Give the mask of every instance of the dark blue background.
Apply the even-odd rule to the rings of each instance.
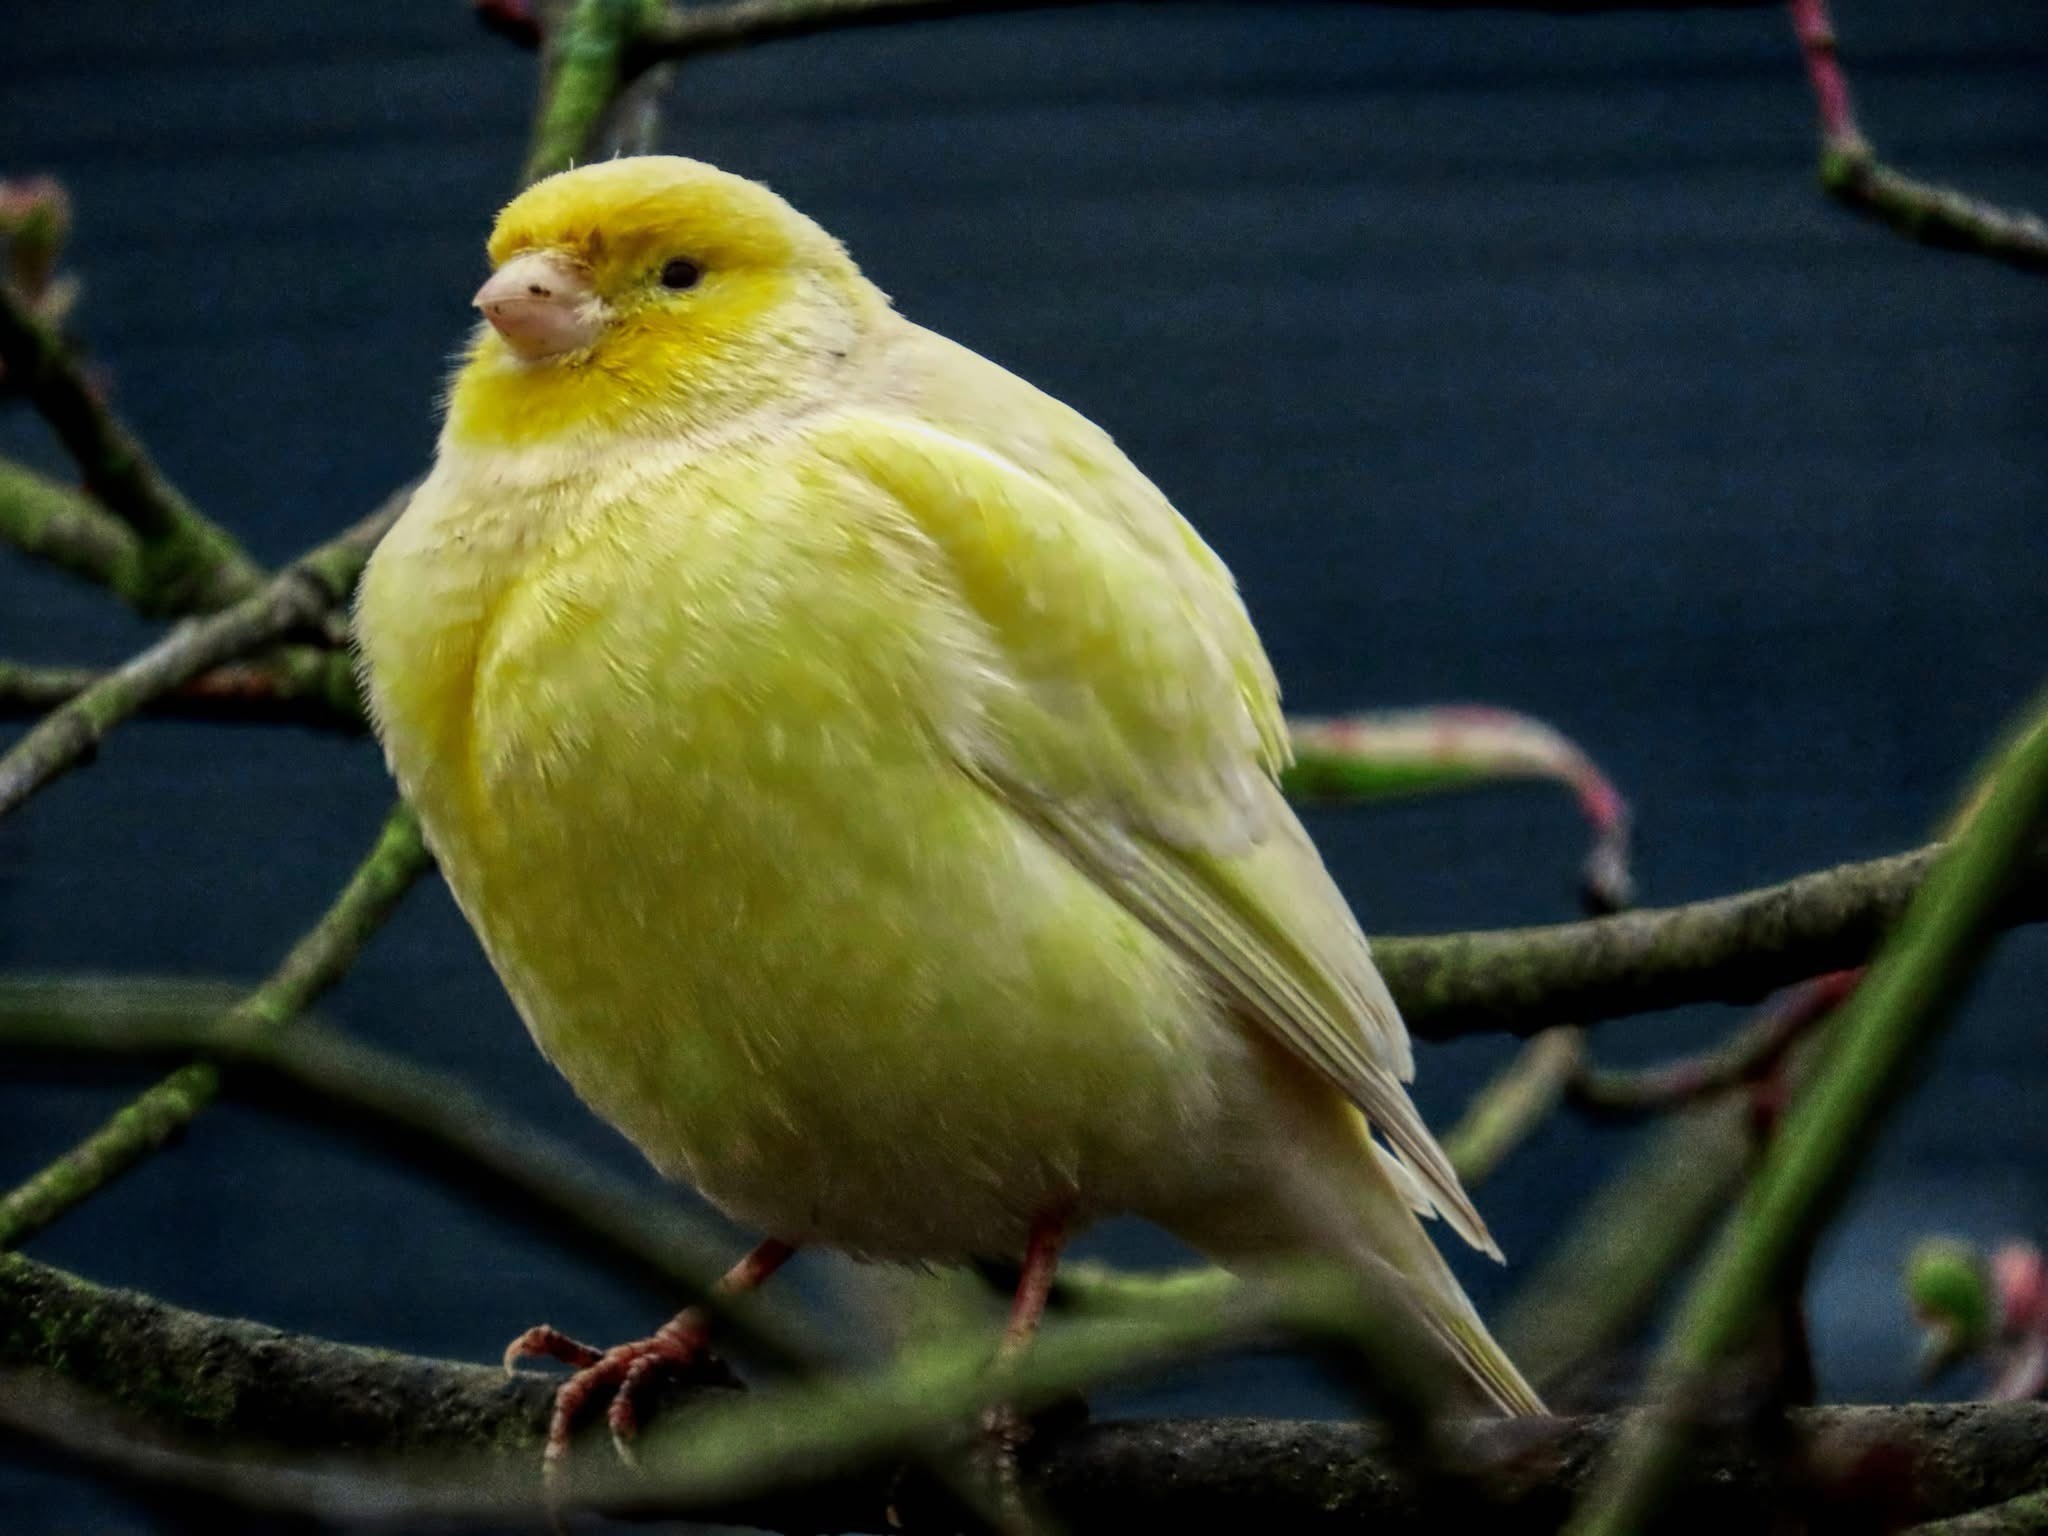
[[[1233,563],[1297,710],[1478,698],[1537,711],[1577,735],[1637,798],[1645,900],[1695,898],[1919,842],[1989,738],[2042,677],[2048,311],[2039,279],[1916,247],[1827,205],[1814,187],[1811,105],[1778,11],[1591,19],[1249,5],[1090,9],[837,34],[692,64],[673,98],[666,144],[769,181],[837,233],[906,310],[1062,395],[1110,427]],[[43,4],[10,6],[0,60],[0,174],[58,173],[77,199],[83,330],[126,412],[182,487],[267,559],[282,559],[371,507],[429,454],[435,393],[482,269],[481,236],[517,173],[533,67],[455,4]],[[322,1137],[232,1107],[33,1245],[38,1256],[191,1304],[360,1341],[483,1359],[540,1316],[605,1339],[645,1331],[658,1308],[600,1273]],[[87,969],[255,978],[316,915],[372,835],[388,791],[372,747],[307,734],[142,725],[0,829],[0,964],[35,971]],[[2012,938],[1822,1254],[1814,1315],[1825,1392],[1850,1399],[1907,1393],[1912,1337],[1895,1287],[1898,1256],[1923,1230],[2040,1231],[2040,1037],[2048,945]],[[1944,7],[1844,0],[1839,20],[1868,127],[1898,164],[2012,202],[2048,203],[2048,19],[2031,0]],[[1370,929],[1417,931],[1567,916],[1581,834],[1560,798],[1530,791],[1315,817],[1314,829]],[[465,1075],[506,1105],[632,1170],[633,1153],[586,1115],[535,1054],[439,887],[417,894],[325,1010],[363,1035]],[[97,595],[23,561],[0,562],[0,655],[46,663],[114,660],[149,633]],[[1511,1257],[1530,1259],[1627,1140],[1562,1121],[1540,1134],[1480,1197]],[[0,1087],[0,1182],[36,1168],[119,1101],[113,1090]],[[1321,1400],[1290,1371],[1204,1373],[1165,1395],[1173,1406],[1313,1409]],[[1441,1125],[1506,1051],[1503,1042],[1424,1050],[1419,1098]],[[1607,1027],[1602,1051],[1636,1060],[1707,1038],[1733,1015],[1702,1009]],[[75,1488],[26,1474],[1,1493],[31,1528],[81,1518]],[[0,416],[0,450],[59,467],[33,418]],[[1486,1306],[1512,1278],[1465,1266]]]

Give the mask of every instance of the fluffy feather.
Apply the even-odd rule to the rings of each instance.
[[[1414,1069],[1407,1036],[1348,909],[1273,782],[1288,753],[1272,671],[1223,564],[1097,427],[998,367],[899,318],[832,239],[764,188],[683,159],[597,165],[540,183],[507,208],[490,243],[494,262],[539,250],[570,264],[603,307],[603,333],[586,352],[529,364],[482,328],[454,387],[435,469],[369,567],[357,612],[365,672],[383,744],[463,908],[540,1045],[586,1099],[663,1169],[763,1231],[881,1258],[933,1262],[1018,1254],[1033,1212],[1066,1198],[1082,1219],[1135,1211],[1234,1263],[1300,1250],[1345,1255],[1415,1307],[1486,1399],[1513,1412],[1541,1407],[1481,1325],[1409,1209],[1434,1209],[1482,1250],[1498,1251],[1401,1085]],[[676,257],[702,279],[671,292],[659,274]]]

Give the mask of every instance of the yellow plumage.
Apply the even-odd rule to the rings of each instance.
[[[490,251],[500,270],[558,275],[505,303],[547,323],[528,355],[485,326],[455,383],[435,468],[369,566],[356,616],[369,689],[385,750],[457,897],[541,1047],[589,1103],[666,1171],[765,1233],[887,1259],[939,1262],[1018,1255],[1035,1214],[1065,1202],[1077,1222],[1124,1211],[1155,1219],[1228,1263],[1317,1251],[1393,1276],[1490,1400],[1517,1412],[1540,1406],[1472,1313],[1408,1207],[1438,1210],[1475,1245],[1492,1243],[1400,1084],[1412,1072],[1407,1037],[1343,900],[1273,782],[1287,752],[1271,670],[1223,565],[1099,428],[993,364],[901,319],[830,238],[764,188],[688,160],[653,158],[598,164],[536,185],[502,215]]]

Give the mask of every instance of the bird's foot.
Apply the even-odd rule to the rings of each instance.
[[[629,1465],[638,1466],[632,1444],[639,1430],[641,1407],[651,1389],[663,1379],[730,1380],[729,1370],[708,1349],[708,1321],[702,1313],[691,1308],[649,1337],[600,1351],[544,1324],[528,1330],[508,1345],[503,1359],[508,1374],[525,1358],[549,1358],[571,1365],[573,1373],[556,1392],[543,1458],[544,1484],[553,1495],[562,1489],[572,1435],[601,1402],[606,1404],[606,1420],[615,1451]]]

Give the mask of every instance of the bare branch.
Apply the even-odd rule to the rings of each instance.
[[[215,667],[144,703],[143,716],[224,724],[292,725],[359,734],[367,729],[352,660],[345,650],[312,645],[280,647],[263,660]],[[0,660],[0,720],[35,718],[71,701],[101,681],[106,674],[90,668],[29,666]]]
[[[541,101],[521,182],[526,184],[592,159],[600,137],[637,71],[628,64],[631,41],[658,21],[662,0],[576,0],[562,5],[541,25],[542,49]]]
[[[18,1063],[91,1057],[145,1063],[201,1057],[225,1069],[218,1089],[274,1111],[298,1114],[359,1137],[378,1155],[391,1156],[631,1279],[670,1309],[708,1296],[732,1260],[730,1240],[672,1198],[609,1172],[536,1126],[523,1123],[458,1080],[302,1018],[290,1030],[236,1031],[224,1024],[219,986],[141,978],[0,979],[0,1048]],[[824,1343],[792,1312],[757,1297],[715,1298],[721,1340],[763,1364],[793,1369],[831,1356]]]
[[[1633,902],[1633,880],[1629,866],[1630,812],[1624,796],[1584,750],[1545,721],[1495,706],[1458,704],[1362,713],[1333,718],[1296,718],[1289,722],[1295,759],[1283,775],[1283,787],[1296,799],[1355,801],[1469,788],[1493,782],[1549,781],[1571,790],[1595,837],[1584,866],[1581,884],[1589,911],[1620,910]]]
[[[249,597],[217,613],[184,622],[170,634],[82,692],[31,730],[0,761],[0,816],[4,816],[63,773],[88,757],[112,727],[218,665],[260,649],[289,633],[318,624],[344,603],[371,548],[396,516],[406,493],[399,493],[385,508],[338,538],[304,556]]]
[[[1814,1083],[1790,1109],[1773,1137],[1752,1185],[1686,1296],[1654,1371],[1652,1407],[1636,1417],[1571,1526],[1576,1536],[1617,1536],[1646,1527],[1668,1499],[1673,1472],[1699,1413],[1694,1397],[1703,1377],[1748,1338],[1786,1277],[1802,1264],[1918,1060],[1991,944],[1994,915],[2048,816],[2048,714],[2038,707],[1984,778],[1989,790],[1972,806],[1892,936],[1842,1010],[1830,1051]]]
[[[275,972],[222,1020],[223,1035],[259,1038],[289,1022],[338,980],[411,886],[431,866],[410,813],[401,808],[392,813],[371,852],[323,918],[296,943]],[[219,1092],[219,1068],[208,1062],[195,1062],[179,1069],[129,1104],[73,1149],[0,1199],[0,1249],[17,1246],[143,1160],[186,1126]]]
[[[1752,1002],[1784,986],[1864,962],[1928,876],[1943,844],[1913,852],[1800,876],[1779,885],[1672,908],[1648,908],[1574,923],[1427,937],[1381,937],[1373,945],[1378,963],[1416,1036],[1439,1040],[1488,1031],[1528,1035],[1556,1024],[1589,1023],[1703,1001]],[[2024,862],[2024,878],[1996,912],[1997,923],[2011,925],[2048,917],[2048,847],[2036,842]]]
[[[0,281],[0,356],[11,386],[26,393],[79,463],[89,489],[140,537],[142,564],[141,592],[151,612],[176,613],[221,609],[258,591],[264,576],[232,537],[201,514],[172,486],[129,430],[95,392],[62,339],[5,283]]]
[[[1936,247],[1985,256],[2028,271],[2048,271],[2048,223],[2029,213],[1998,208],[1953,189],[1911,178],[1882,163],[1858,123],[1826,0],[1789,0],[1789,11],[1815,97],[1822,140],[1820,179],[1827,192],[1839,201],[1920,242]]]
[[[84,494],[11,461],[0,459],[0,537],[20,550],[108,588],[129,602],[146,607],[140,544],[131,530]]]
[[[1800,985],[1748,1023],[1723,1045],[1706,1052],[1661,1065],[1639,1069],[1601,1069],[1583,1065],[1566,1089],[1575,1107],[1600,1117],[1629,1118],[1664,1112],[1683,1104],[1754,1082],[1767,1075],[1801,1037],[1833,1013],[1855,988],[1863,974],[1861,969],[1831,973]]]
[[[548,1380],[328,1343],[177,1309],[133,1293],[103,1289],[15,1255],[0,1259],[0,1418],[16,1435],[70,1444],[77,1453],[141,1478],[206,1490],[274,1511],[313,1508],[332,1518],[535,1520],[540,1441],[552,1396]],[[1471,1432],[1459,1478],[1417,1483],[1371,1429],[1352,1424],[1200,1420],[1045,1426],[1025,1453],[1024,1474],[1067,1528],[1079,1534],[1177,1526],[1438,1536],[1483,1514],[1483,1528],[1509,1536],[1554,1530],[1564,1505],[1617,1427],[1611,1416],[1495,1424]],[[2048,1488],[2048,1405],[2025,1403],[1817,1409],[1792,1415],[1814,1466],[1857,1468],[1877,1458],[1912,1469],[1894,1517],[1933,1520]],[[787,1466],[789,1485],[715,1502],[667,1496],[661,1474],[606,1485],[619,1506],[799,1532],[929,1530],[944,1510],[891,1457],[832,1478]],[[1675,1530],[1726,1532],[1784,1513],[1785,1490],[1767,1462],[1730,1441],[1698,1449]],[[51,1382],[67,1382],[101,1425],[87,1443],[77,1413],[49,1414]],[[1819,1500],[1855,1492],[1838,1482],[1819,1489],[1811,1531],[1844,1529],[1845,1515]],[[725,1388],[697,1388],[694,1401],[728,1402]]]

